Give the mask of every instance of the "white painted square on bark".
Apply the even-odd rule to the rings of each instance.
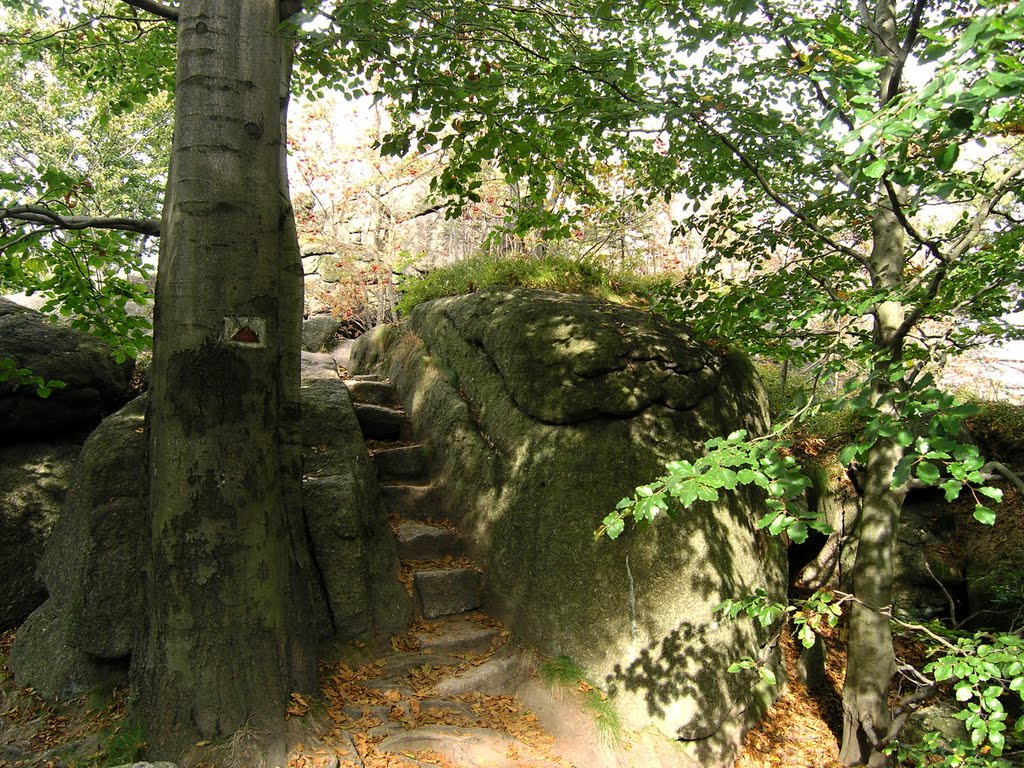
[[[224,329],[222,341],[228,345],[254,348],[266,348],[266,319],[258,317],[246,317],[224,317]]]

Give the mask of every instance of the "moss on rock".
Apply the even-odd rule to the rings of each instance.
[[[728,674],[728,665],[745,655],[761,656],[766,638],[752,623],[718,624],[711,610],[719,601],[764,587],[780,598],[785,592],[784,554],[780,545],[755,531],[758,498],[740,493],[691,508],[642,532],[630,530],[619,541],[594,540],[593,532],[618,500],[661,472],[665,460],[695,456],[705,439],[743,427],[758,432],[767,425],[763,395],[747,362],[697,343],[685,329],[636,310],[583,297],[520,289],[492,288],[470,295],[426,303],[414,309],[404,333],[390,332],[358,341],[354,353],[355,364],[383,370],[395,381],[418,434],[429,442],[437,476],[444,486],[445,514],[457,521],[485,568],[486,606],[510,624],[517,636],[548,653],[570,655],[613,694],[627,724],[654,724],[668,736],[688,741],[695,760],[707,765],[725,765],[740,733],[767,700],[755,676]]]

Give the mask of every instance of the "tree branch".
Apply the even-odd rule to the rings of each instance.
[[[100,229],[130,232],[151,236],[160,236],[160,221],[155,219],[141,219],[110,217],[62,216],[42,205],[24,205],[0,210],[0,221],[9,219],[17,221],[69,230]]]
[[[953,261],[962,255],[982,232],[984,228],[984,224],[1001,198],[1014,187],[1012,182],[1024,173],[1024,159],[1016,163],[990,187],[988,199],[984,202],[973,218],[968,228],[956,243],[952,250],[947,255],[947,260]]]
[[[945,263],[945,258],[942,254],[937,241],[925,238],[907,218],[897,191],[895,187],[888,178],[883,178],[883,182],[891,208],[899,223],[912,239],[927,248],[933,257],[941,263]]]
[[[1013,485],[1022,496],[1024,496],[1024,480],[1003,463],[993,460],[984,465],[980,470],[983,475],[993,472],[1001,476]]]
[[[999,201],[1012,187],[1012,182],[1024,173],[1024,160],[1016,163],[990,187],[989,196],[972,219],[966,230],[941,260],[940,264],[934,273],[924,296],[907,316],[895,335],[899,337],[905,336],[924,314],[937,294],[950,264],[955,263],[984,231],[984,225]]]
[[[178,9],[163,4],[155,0],[121,0],[128,5],[139,10],[145,11],[152,14],[167,20],[176,22],[180,19]]]
[[[911,51],[917,40],[923,13],[927,0],[916,0],[912,12],[905,38],[896,56],[896,61],[889,82],[888,91],[892,98],[898,93],[902,86],[902,78],[906,62]]]
[[[700,125],[726,147],[729,151],[752,175],[757,184],[774,202],[793,216],[819,239],[837,252],[845,254],[863,266],[867,266],[864,255],[852,248],[832,238],[794,204],[787,200],[775,189],[756,164],[730,139],[707,122],[701,115],[691,112],[690,117],[695,123]]]

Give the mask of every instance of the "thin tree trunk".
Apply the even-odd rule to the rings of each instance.
[[[853,594],[858,599],[850,614],[847,668],[843,694],[844,724],[840,760],[845,765],[886,766],[892,761],[880,751],[879,741],[886,733],[890,720],[887,693],[895,667],[888,611],[891,606],[895,553],[900,515],[906,487],[892,488],[893,473],[903,454],[902,449],[892,440],[880,439],[869,449],[866,459],[865,485],[857,535],[857,553],[853,570]],[[874,309],[874,341],[876,352],[873,388],[873,406],[883,413],[896,416],[885,397],[893,387],[888,376],[892,365],[900,362],[901,340],[897,335],[904,318],[904,308],[898,301],[884,301]],[[892,290],[901,284],[905,248],[903,230],[882,196],[873,222],[872,277],[875,289]]]
[[[843,694],[844,723],[840,760],[845,766],[888,766],[893,761],[881,751],[891,718],[887,698],[890,681],[896,669],[888,611],[891,607],[896,540],[905,487],[892,488],[893,472],[902,455],[902,449],[892,440],[880,439],[868,450],[864,494],[859,522],[857,554],[853,572],[853,592],[858,601],[850,614],[847,668]],[[873,289],[892,293],[902,287],[905,262],[905,234],[892,208],[884,186],[880,184],[872,226],[871,279]],[[888,375],[901,360],[903,339],[899,334],[905,315],[904,306],[897,300],[885,300],[874,307],[874,362],[872,392],[873,406],[883,414],[897,416],[885,397],[897,384],[891,383]],[[875,54],[887,61],[879,74],[879,103],[882,108],[898,94],[901,49],[894,0],[877,0],[873,9],[862,3],[863,22],[875,41]]]
[[[883,439],[870,449],[867,459],[867,478],[859,526],[858,546],[853,575],[853,591],[859,602],[854,604],[850,617],[847,667],[843,693],[844,724],[840,760],[845,766],[886,766],[890,760],[878,749],[878,742],[886,733],[891,718],[887,699],[889,683],[896,670],[888,610],[891,602],[896,537],[904,492],[890,488],[892,473],[902,454],[898,444]]]
[[[164,213],[158,279],[150,420],[151,532],[147,642],[133,660],[140,708],[152,757],[178,760],[182,749],[200,740],[217,740],[248,726],[277,742],[289,692],[315,688],[316,677],[309,613],[294,608],[308,605],[309,587],[299,491],[298,418],[298,326],[301,316],[301,293],[296,293],[297,259],[283,167],[279,85],[284,63],[276,0],[244,0],[227,4],[209,0],[185,0],[180,7],[174,144]]]

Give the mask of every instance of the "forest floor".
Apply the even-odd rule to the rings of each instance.
[[[371,768],[468,768],[482,764],[553,768],[593,768],[566,757],[565,734],[554,739],[535,715],[516,696],[473,693],[439,696],[434,689],[440,679],[483,664],[497,652],[501,639],[485,652],[463,658],[460,668],[400,665],[393,660],[409,653],[409,638],[395,638],[386,657],[353,666],[346,661],[325,662],[322,668],[323,704],[293,696],[289,714],[296,720],[310,719],[309,739],[292,750],[289,768],[345,768],[350,765]],[[121,688],[56,704],[46,702],[32,690],[16,686],[6,665],[14,632],[0,634],[0,768],[90,768],[131,763],[140,758],[143,745],[126,718],[126,692]],[[827,653],[826,684],[812,693],[792,676],[777,703],[747,736],[734,768],[839,768],[837,742],[841,718],[840,694],[844,659],[837,649]],[[465,745],[466,750],[484,750],[498,762],[478,762],[467,752],[463,756],[431,748],[431,741],[411,741],[397,751],[385,752],[380,746],[389,736],[414,727],[450,740],[452,733],[494,733],[494,738]],[[795,669],[797,652],[791,639],[782,643],[789,671]],[[570,695],[578,696],[591,693],[581,680]]]

